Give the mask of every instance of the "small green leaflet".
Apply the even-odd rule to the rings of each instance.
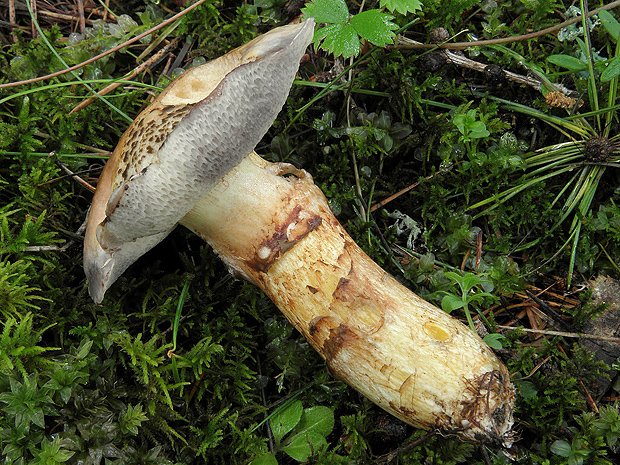
[[[404,15],[410,12],[414,12],[422,9],[422,3],[417,0],[380,0],[380,6],[392,12],[397,12]]]
[[[308,2],[301,12],[307,17],[313,17],[317,23],[326,23],[324,27],[315,31],[314,44],[322,43],[322,47],[338,56],[349,57],[358,55],[360,51],[360,37],[375,45],[382,47],[393,41],[394,37],[393,31],[399,27],[392,22],[393,16],[376,9],[365,11],[350,17],[347,7],[343,0],[315,0]],[[396,0],[394,1],[407,3],[407,0]]]
[[[468,303],[459,297],[453,294],[447,294],[442,298],[441,305],[442,309],[446,312],[449,313],[457,309],[464,307]]]
[[[314,406],[304,410],[303,414],[299,422],[291,432],[288,438],[284,440],[281,450],[294,459],[301,462],[305,461],[314,453],[319,450],[327,448],[327,443],[325,437],[333,431],[334,423],[334,416],[332,410],[324,406]]]
[[[307,432],[307,433],[295,435],[286,444],[282,446],[282,451],[298,462],[306,462],[310,456],[319,451],[327,448],[327,442],[324,436],[315,432]]]
[[[616,77],[620,75],[620,56],[613,59],[607,66],[604,70],[601,75],[601,82],[607,82]]]
[[[620,24],[614,17],[610,12],[603,10],[598,13],[598,15],[603,25],[607,31],[611,36],[613,42],[616,42],[620,36]]]
[[[551,55],[546,59],[550,62],[554,64],[573,71],[582,71],[587,69],[587,63],[586,63],[575,57],[569,55],[561,54]]]
[[[267,452],[263,454],[254,459],[250,464],[251,465],[278,465],[277,459],[275,457],[272,453],[268,452]]]
[[[492,348],[496,350],[500,350],[504,347],[503,346],[501,341],[506,337],[502,335],[497,333],[490,333],[483,337],[484,342]]]
[[[280,443],[283,437],[293,429],[299,422],[303,413],[303,404],[299,401],[295,401],[283,409],[275,412],[270,419],[270,426],[276,443]]]

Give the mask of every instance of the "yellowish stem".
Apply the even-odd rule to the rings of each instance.
[[[259,286],[324,359],[331,374],[347,383],[384,409],[407,423],[426,429],[434,429],[469,440],[494,442],[509,446],[512,442],[512,414],[515,392],[507,370],[491,350],[476,334],[451,316],[420,298],[398,282],[378,266],[357,246],[330,211],[326,199],[309,174],[288,164],[271,164],[252,153],[237,167],[184,218],[182,223],[209,243],[233,272]]]

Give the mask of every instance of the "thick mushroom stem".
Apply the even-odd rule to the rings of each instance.
[[[515,394],[507,369],[480,338],[457,320],[415,295],[379,267],[358,247],[331,213],[326,199],[309,174],[288,164],[269,163],[253,153],[223,179],[210,193],[201,199],[181,223],[200,236],[210,244],[232,271],[260,287],[325,360],[331,374],[349,384],[384,409],[407,423],[426,429],[434,429],[469,440],[494,442],[511,446],[512,412]]]

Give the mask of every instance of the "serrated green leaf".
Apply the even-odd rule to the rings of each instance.
[[[620,55],[611,61],[607,66],[602,73],[600,78],[602,82],[607,82],[619,75],[620,75]]]
[[[327,447],[327,443],[324,436],[315,432],[304,432],[291,437],[284,446],[280,449],[296,461],[302,462],[306,460],[315,453]]]
[[[561,54],[552,55],[547,58],[548,61],[561,67],[568,69],[572,71],[579,71],[587,69],[587,64],[577,58],[573,57],[569,55]]]
[[[611,13],[605,10],[601,10],[598,14],[599,18],[600,18],[601,22],[607,31],[611,36],[614,42],[616,42],[620,36],[620,24]]]
[[[308,3],[301,11],[307,17],[313,17],[316,23],[329,23],[340,24],[348,22],[349,18],[349,12],[344,0],[314,0]]]
[[[305,410],[299,422],[291,433],[293,435],[308,432],[314,432],[327,436],[332,430],[334,426],[334,416],[333,412],[330,408],[323,406],[316,406],[305,409]]]
[[[373,9],[362,12],[354,16],[350,19],[350,23],[358,34],[363,38],[375,45],[382,47],[393,41],[394,35],[393,31],[399,27],[390,20],[394,17],[377,9]]]
[[[295,401],[282,410],[278,411],[270,418],[269,423],[276,443],[280,443],[283,437],[295,427],[299,422],[303,413],[303,406],[301,401]]]
[[[346,58],[359,55],[360,47],[359,36],[351,24],[331,24],[319,30],[315,35],[315,41],[323,40],[322,47],[338,56],[342,56]]]
[[[422,9],[422,3],[418,0],[380,0],[380,6],[392,12],[397,12],[404,15],[410,12],[414,12]]]

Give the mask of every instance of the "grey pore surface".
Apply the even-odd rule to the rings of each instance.
[[[106,289],[139,257],[163,240],[199,199],[205,195],[225,175],[250,153],[269,129],[285,102],[299,65],[299,61],[313,37],[314,23],[311,18],[302,25],[286,26],[268,34],[247,51],[247,62],[231,70],[207,97],[197,103],[178,123],[158,150],[153,162],[121,184],[110,196],[106,210],[107,217],[97,226],[96,233],[101,250],[84,262],[89,284],[89,292],[96,303],[102,302]]]
[[[252,151],[268,130],[285,102],[299,65],[300,57],[307,46],[308,34],[302,34],[303,30],[292,41],[287,37],[270,45],[274,51],[253,62],[242,65],[230,72],[207,98],[195,105],[188,115],[182,119],[158,151],[159,162],[150,165],[119,188],[124,190],[117,204],[104,223],[100,238],[103,246],[113,248],[119,243],[168,231],[189,211],[199,198],[203,196],[227,173]]]

